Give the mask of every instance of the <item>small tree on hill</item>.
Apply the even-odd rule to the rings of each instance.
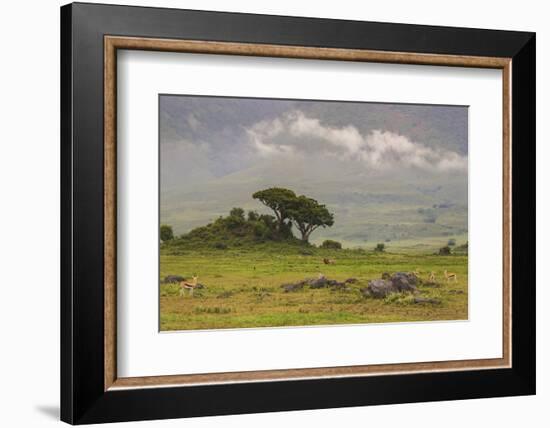
[[[161,225],[160,228],[160,239],[164,242],[171,240],[174,238],[173,231],[172,227],[168,225]]]
[[[379,252],[384,252],[385,250],[385,244],[383,243],[378,243],[374,249],[374,251]]]

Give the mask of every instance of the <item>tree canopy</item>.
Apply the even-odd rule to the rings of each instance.
[[[334,215],[328,211],[325,205],[320,204],[314,199],[301,195],[293,200],[288,211],[288,216],[296,227],[300,232],[302,241],[307,242],[312,232],[316,230],[317,228],[331,226],[334,224]]]
[[[290,208],[292,203],[296,198],[296,194],[291,190],[283,188],[274,187],[255,192],[252,196],[253,198],[258,200],[273,211],[277,220],[279,232],[280,231],[284,230],[285,220],[289,219],[288,211]]]
[[[290,234],[290,227],[292,224],[300,231],[302,241],[308,242],[310,236],[313,231],[320,227],[332,226],[334,222],[334,218],[333,214],[329,212],[325,205],[320,204],[314,199],[302,195],[298,196],[291,190],[284,188],[274,187],[255,192],[252,196],[268,207],[273,210],[278,224],[278,231],[282,234]]]

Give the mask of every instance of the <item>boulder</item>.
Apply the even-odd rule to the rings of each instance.
[[[169,275],[164,278],[163,283],[169,284],[178,283],[182,281],[185,281],[185,278],[181,276],[177,275]]]
[[[283,284],[282,283],[281,288],[283,288],[285,292],[292,292],[297,291],[303,289],[304,285],[304,283],[303,282],[299,282],[297,283],[293,283]]]
[[[419,281],[415,274],[403,272],[396,272],[391,276],[390,280],[396,289],[397,292],[416,292],[416,286]]]
[[[389,293],[395,292],[395,288],[391,281],[383,279],[375,279],[377,280],[372,280],[368,282],[368,286],[360,289],[361,292],[365,297],[382,298],[386,297]]]
[[[326,277],[322,276],[316,279],[310,280],[308,282],[309,287],[313,289],[317,289],[326,287],[329,285],[329,281]]]
[[[350,282],[340,282],[333,279],[329,279],[324,276],[320,276],[319,278],[308,278],[297,282],[291,283],[282,284],[280,288],[283,288],[285,292],[291,292],[300,290],[307,286],[311,289],[331,288],[336,289],[344,289],[348,287],[346,285]]]
[[[389,279],[378,279],[369,281],[368,286],[360,290],[365,297],[382,298],[386,297],[389,293],[417,293],[416,285],[418,281],[417,277],[412,274],[402,272],[398,272],[392,275],[391,275]]]

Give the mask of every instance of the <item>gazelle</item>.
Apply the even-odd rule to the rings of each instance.
[[[456,273],[448,272],[446,269],[444,272],[444,275],[448,283],[452,278],[455,282],[457,281],[457,277]]]
[[[197,276],[193,276],[191,282],[184,280],[180,282],[180,296],[184,295],[184,290],[187,289],[189,290],[189,293],[192,297],[194,289],[197,287],[198,283],[198,278]]]
[[[435,282],[436,280],[436,276],[434,271],[431,271],[429,275],[428,281],[429,280],[431,282]]]

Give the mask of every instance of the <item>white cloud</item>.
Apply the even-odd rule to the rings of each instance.
[[[247,130],[249,141],[258,154],[265,157],[277,155],[305,155],[315,153],[334,157],[341,160],[362,162],[371,169],[385,169],[398,166],[418,168],[426,170],[445,171],[467,171],[467,157],[456,152],[445,150],[437,150],[420,143],[412,141],[405,136],[393,132],[381,130],[375,130],[366,135],[361,134],[357,128],[351,125],[340,127],[333,127],[322,124],[318,119],[305,116],[301,111],[293,111],[273,120],[259,122]]]

